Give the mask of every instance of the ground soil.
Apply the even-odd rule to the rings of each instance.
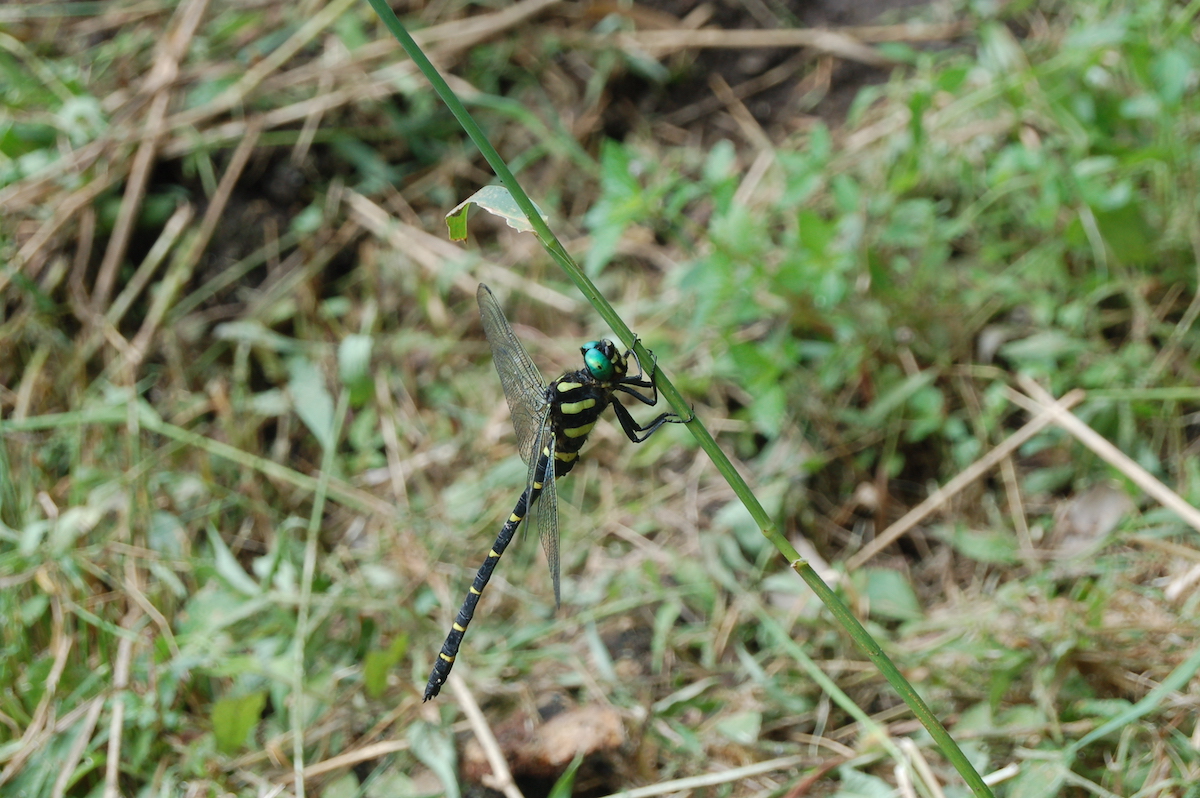
[[[718,75],[730,86],[738,86],[798,56],[795,50],[787,47],[751,50],[711,49],[692,52],[682,78],[671,82],[669,88],[653,86],[634,75],[611,86],[614,110],[635,108],[648,118],[659,117],[670,121],[684,110],[712,97],[711,76]],[[761,29],[791,27],[832,28],[899,22],[913,18],[929,7],[925,0],[865,0],[858,2],[835,0],[719,0],[706,4],[712,8],[709,25],[729,29]],[[814,115],[834,126],[841,125],[852,102],[862,87],[886,82],[891,70],[833,59],[830,72],[805,86],[805,77],[812,74],[813,65],[798,66],[794,77],[755,94],[744,103],[759,124],[770,132],[786,132],[794,126],[797,115]],[[694,12],[705,0],[645,0],[644,7],[681,19]],[[610,118],[606,130],[619,136],[621,125]]]

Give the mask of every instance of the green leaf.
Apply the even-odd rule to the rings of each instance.
[[[843,767],[838,769],[840,788],[833,794],[834,798],[890,798],[896,794],[887,782],[875,776],[866,774],[849,767]]]
[[[353,772],[344,772],[342,775],[323,785],[320,794],[322,798],[361,798],[362,792],[359,780]]]
[[[871,616],[902,621],[917,620],[923,617],[922,609],[914,591],[902,573],[891,569],[869,568],[864,571],[867,583],[861,588],[869,600]]]
[[[18,616],[22,625],[26,627],[30,626],[43,616],[49,605],[50,598],[47,594],[39,593],[20,603],[19,607]]]
[[[1178,103],[1188,91],[1189,83],[1195,79],[1195,72],[1189,59],[1181,50],[1173,48],[1157,55],[1150,68],[1160,97],[1165,102],[1173,105]]]
[[[591,234],[592,244],[584,258],[584,271],[591,275],[599,274],[615,253],[622,236],[630,224],[644,220],[648,215],[645,193],[637,176],[630,153],[618,143],[608,142],[602,147],[600,163],[601,196],[584,217],[584,222]]]
[[[750,409],[750,414],[756,428],[761,433],[771,439],[778,438],[781,433],[784,419],[786,415],[788,398],[782,385],[776,384],[765,390],[756,397]]]
[[[289,360],[290,379],[288,386],[296,412],[324,449],[333,447],[334,402],[326,387],[322,374],[312,362],[304,358],[296,357]]]
[[[977,562],[997,564],[1014,564],[1019,561],[1017,553],[1017,541],[1012,533],[1004,530],[975,530],[957,526],[951,529],[947,527],[939,527],[935,529],[936,534],[962,555]]]
[[[1023,764],[1020,773],[1009,785],[1007,793],[1008,798],[1051,798],[1060,794],[1068,767],[1057,758],[1047,761],[1028,761]]]
[[[575,757],[555,783],[551,789],[547,798],[571,798],[576,774],[584,759],[584,755],[581,751]]]
[[[456,762],[455,749],[451,738],[437,727],[424,721],[417,721],[408,728],[407,736],[413,755],[434,773],[443,784],[447,798],[460,798],[460,790],[456,775]]]
[[[242,567],[216,531],[210,527],[207,530],[209,542],[214,554],[214,566],[218,575],[231,587],[247,596],[254,596],[260,594],[260,586]]]
[[[651,646],[651,664],[652,672],[657,674],[662,672],[669,634],[682,612],[682,604],[676,599],[669,599],[661,604],[655,616]]]
[[[1124,263],[1134,265],[1141,265],[1150,261],[1154,253],[1153,242],[1157,235],[1144,218],[1138,208],[1132,201],[1120,207],[1107,210],[1096,208],[1092,209],[1097,225],[1105,241],[1119,260]]]
[[[755,711],[744,711],[725,717],[716,724],[717,731],[733,742],[745,745],[751,745],[759,741],[762,719],[762,713]]]
[[[1006,343],[1000,348],[999,353],[1006,358],[1016,361],[1022,365],[1035,363],[1048,364],[1080,354],[1087,347],[1083,342],[1055,330],[1047,330],[1027,337]]]
[[[733,173],[736,164],[737,154],[733,144],[727,139],[721,139],[712,146],[706,159],[703,170],[704,181],[711,183],[720,182]]]
[[[862,423],[866,428],[878,428],[896,410],[906,403],[910,398],[923,388],[931,384],[938,375],[936,369],[926,369],[905,379],[887,391],[881,394],[863,416]]]
[[[214,331],[214,337],[218,340],[229,341],[256,347],[261,347],[272,352],[289,353],[297,351],[300,345],[297,341],[270,330],[257,321],[235,321],[222,324],[216,327]]]
[[[350,401],[355,406],[361,406],[373,393],[373,383],[370,369],[373,340],[369,335],[352,334],[345,337],[339,345],[338,354],[339,376],[342,382],[351,392]]]
[[[212,724],[218,750],[229,755],[237,753],[245,746],[249,735],[259,721],[267,696],[266,691],[258,691],[243,696],[222,698],[216,702],[212,711]]]
[[[408,642],[408,635],[399,635],[387,649],[382,651],[374,650],[367,653],[364,661],[363,670],[364,689],[370,698],[377,699],[382,695],[387,685],[387,673],[400,662],[407,650]]]
[[[799,212],[797,220],[797,229],[799,237],[799,242],[804,249],[813,254],[824,254],[834,237],[834,229],[832,223],[828,222],[820,215],[814,211],[806,209]]]
[[[325,213],[323,208],[318,204],[314,202],[293,217],[289,226],[290,232],[303,235],[311,235],[321,228],[325,222]]]
[[[450,240],[461,241],[467,239],[467,219],[471,204],[475,205],[505,220],[509,227],[519,232],[533,232],[533,228],[527,216],[519,207],[506,187],[499,185],[490,185],[484,187],[455,207],[446,217]],[[547,216],[538,206],[538,211],[544,220],[549,221]]]

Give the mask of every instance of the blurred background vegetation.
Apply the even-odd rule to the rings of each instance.
[[[448,243],[442,216],[491,178],[482,160],[365,4],[356,0],[121,0],[0,5],[0,647],[0,795],[297,795],[296,764],[311,795],[428,795],[478,791],[487,769],[458,704],[479,701],[526,795],[543,795],[567,767],[527,735],[539,717],[586,756],[573,790],[586,796],[726,771],[719,795],[818,795],[965,794],[901,704],[769,546],[683,429],[669,428],[636,448],[606,421],[562,485],[563,607],[557,613],[541,553],[528,539],[501,562],[455,669],[466,681],[423,706],[423,686],[449,621],[526,476],[474,305],[475,284],[488,282],[546,376],[577,366],[578,343],[609,334],[533,240],[480,213],[465,246]],[[1002,795],[1200,795],[1200,692],[1187,669],[1197,632],[1197,532],[1061,428],[1047,427],[871,559],[853,560],[891,524],[1030,420],[1010,393],[1024,374],[1057,396],[1085,389],[1075,415],[1194,505],[1200,500],[1199,346],[1200,2],[862,2],[751,0],[482,4],[393,2],[566,244],[688,397],[795,543],[834,583]],[[837,687],[823,690],[805,672],[811,656]],[[1077,750],[1071,745],[1113,718],[1116,730]],[[1137,705],[1172,672],[1183,681]]]

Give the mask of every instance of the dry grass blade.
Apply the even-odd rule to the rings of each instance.
[[[854,571],[943,505],[956,494],[981,477],[1012,454],[1023,444],[1055,420],[1053,409],[1048,407],[1040,409],[1037,416],[1016,432],[943,486],[885,530],[861,550],[847,560],[847,570]],[[1083,400],[1084,392],[1078,390],[1070,392],[1055,404],[1054,408],[1065,410]]]
[[[231,105],[260,85],[263,91],[312,80],[321,76],[320,66],[306,64],[288,73],[280,74],[269,80],[267,72],[261,67],[228,92],[203,106],[176,114],[165,123],[176,135],[162,147],[163,155],[176,157],[192,151],[198,146],[211,146],[239,139],[245,133],[245,123],[240,119],[207,128],[203,124],[226,112]],[[359,55],[339,65],[331,74],[350,84],[289,105],[264,111],[260,120],[264,130],[271,130],[358,102],[383,98],[395,94],[400,80],[417,74],[416,68],[408,59],[391,63],[371,73],[367,81],[361,79],[361,63],[368,59]],[[445,23],[417,34],[415,38],[420,42],[443,42],[429,54],[436,61],[444,64],[485,38],[493,37],[525,21],[560,0],[526,0],[501,12]],[[322,18],[320,28],[315,19],[293,38],[294,46],[301,46],[332,21]],[[362,48],[372,57],[388,55],[396,49],[395,41],[388,39],[385,46]],[[283,61],[271,61],[272,71],[283,65]],[[203,128],[198,139],[193,126]]]
[[[803,47],[840,58],[873,66],[895,65],[896,61],[870,46],[867,42],[924,42],[945,40],[963,35],[965,27],[956,23],[941,25],[908,25],[837,29],[795,28],[789,29],[745,30],[687,29],[640,31],[607,35],[588,34],[577,38],[583,43],[593,46],[615,45],[624,49],[651,52],[660,57],[684,49],[714,48],[743,49],[785,47]]]
[[[730,86],[719,74],[713,73],[709,79],[709,84],[714,94],[724,105],[737,124],[743,135],[750,144],[762,153],[770,154],[774,148],[770,138],[739,98],[734,93]],[[745,202],[744,195],[750,192],[740,193],[741,201]]]
[[[364,762],[368,762],[392,754],[410,749],[410,742],[403,740],[392,740],[367,745],[306,766],[303,772],[304,780],[313,779],[340,770],[353,767]],[[290,771],[279,776],[276,780],[280,786],[295,783],[295,774]]]
[[[461,671],[451,671],[448,681],[460,706],[467,718],[492,770],[492,782],[488,787],[502,792],[508,798],[524,798],[513,778],[501,748],[487,721],[479,707],[469,686],[461,676]]]
[[[356,0],[342,0],[329,4],[269,56],[247,71],[234,86],[204,105],[166,116],[170,87],[179,82],[178,64],[207,6],[207,0],[195,0],[180,7],[178,28],[167,38],[146,87],[150,92],[148,105],[141,96],[126,104],[124,121],[114,124],[101,138],[63,156],[47,168],[0,191],[0,203],[11,213],[28,213],[42,207],[55,207],[55,212],[20,249],[14,262],[15,270],[38,269],[49,245],[64,227],[106,190],[128,177],[118,219],[95,284],[94,298],[106,298],[115,279],[115,271],[127,246],[151,169],[159,158],[176,158],[203,148],[243,139],[248,134],[247,121],[233,120],[213,126],[209,124],[267,82],[287,60],[333,22]],[[289,105],[264,111],[258,118],[263,130],[275,129],[356,102],[394,95],[397,77],[416,73],[410,62],[404,61],[378,70],[365,84],[358,78],[362,57],[355,57],[332,72],[354,82]],[[445,23],[422,32],[428,41],[445,41],[433,54],[444,62],[485,38],[495,36],[553,5],[559,0],[527,0],[503,11]],[[113,165],[64,198],[57,197],[56,179],[68,174],[82,174],[107,156],[112,156]],[[114,157],[120,146],[141,141],[134,160]],[[308,63],[294,70],[302,82],[308,74],[325,75]],[[385,55],[395,49],[394,41],[387,40],[379,52],[367,55]],[[11,276],[0,273],[0,291],[7,285]],[[140,119],[128,114],[140,106],[145,113]]]
[[[1030,396],[1026,396],[1014,391],[1009,391],[1008,396],[1015,403],[1032,412],[1049,415],[1052,421],[1069,433],[1108,463],[1195,529],[1200,531],[1200,512],[1141,466],[1071,413],[1051,396],[1047,391],[1030,378],[1020,374],[1017,381]]]
[[[89,743],[105,704],[103,695],[90,699],[87,705],[87,711],[82,724],[64,758],[64,765],[57,778],[51,792],[51,798],[63,798]]]
[[[178,74],[180,62],[184,59],[208,4],[208,0],[188,0],[175,9],[178,22],[164,39],[144,87],[153,96],[142,126],[143,135],[132,164],[115,225],[97,275],[92,300],[94,312],[99,316],[107,306],[117,272],[125,255],[137,216],[141,210],[147,185],[164,129],[164,123],[172,96],[171,87]]]
[[[244,72],[237,82],[205,105],[176,115],[171,121],[171,127],[187,126],[228,111],[243,102],[249,94],[270,75],[274,73],[348,9],[356,0],[334,0],[310,18],[282,44],[260,61]]]
[[[763,73],[730,88],[731,95],[737,99],[743,101],[757,93],[768,89],[792,78],[807,64],[813,60],[816,54],[803,51],[794,55],[781,64]],[[683,125],[696,120],[722,107],[726,103],[720,97],[710,96],[688,105],[665,116],[663,121],[675,125]]]
[[[35,271],[47,255],[45,249],[68,222],[84,209],[89,207],[101,194],[124,178],[129,170],[129,163],[120,163],[104,174],[92,180],[86,185],[53,203],[55,211],[21,247],[14,258],[13,271]],[[8,270],[0,274],[0,291],[4,291],[11,279]],[[0,206],[10,209],[9,213],[15,213],[13,206],[4,204],[0,195]]]
[[[779,47],[802,47],[871,66],[893,66],[897,61],[884,55],[874,48],[843,34],[812,29],[768,30],[703,30],[651,31],[617,34],[610,37],[596,37],[593,42],[599,44],[615,44],[623,49],[648,51],[660,57],[684,49],[720,48],[727,49],[745,49]]]
[[[114,697],[110,725],[105,780],[104,798],[120,798],[119,778],[125,711],[126,706],[123,691],[128,689],[134,641],[132,637],[122,637],[118,644],[118,650],[114,670],[113,685]],[[132,631],[142,616],[140,610],[136,609],[130,611],[122,621],[123,628]]]
[[[457,48],[467,48],[524,22],[543,11],[560,3],[563,0],[522,0],[496,13],[480,15],[463,20],[458,20],[430,27],[413,34],[415,40],[422,45],[437,42],[450,42]]]
[[[605,798],[651,798],[655,796],[698,789],[712,786],[730,784],[739,780],[775,771],[791,769],[804,764],[808,758],[800,755],[778,758],[705,775],[667,781],[645,787],[611,794]]]

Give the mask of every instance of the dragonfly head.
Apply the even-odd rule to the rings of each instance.
[[[627,372],[627,365],[625,357],[619,353],[614,344],[607,339],[599,341],[591,341],[580,347],[588,372],[596,379],[603,382],[611,381],[615,378],[624,377]]]

